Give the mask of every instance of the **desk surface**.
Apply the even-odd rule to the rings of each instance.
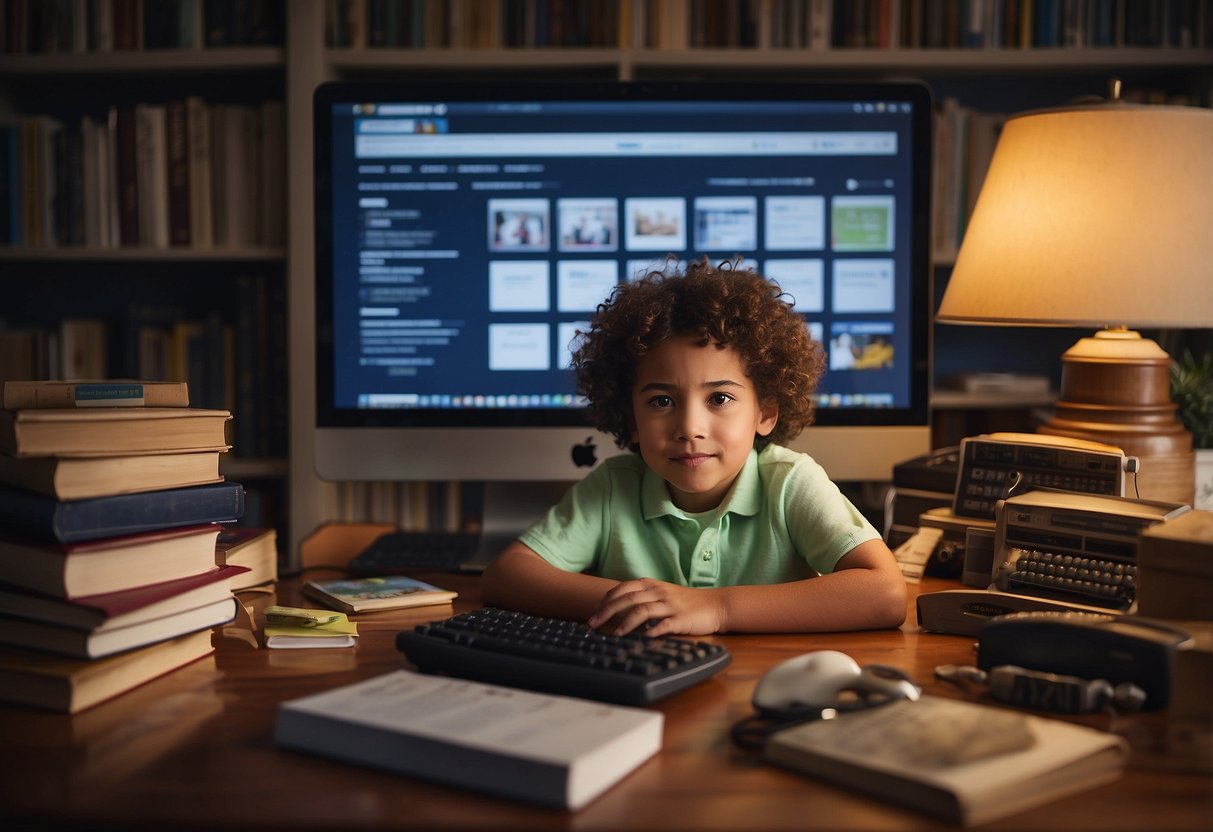
[[[271,740],[278,703],[406,666],[393,644],[396,631],[450,613],[450,607],[359,615],[360,646],[347,650],[265,650],[235,625],[216,635],[216,654],[74,717],[0,706],[0,729],[5,757],[0,785],[0,825],[8,829],[51,826],[90,827],[337,829],[388,827],[407,829],[601,830],[938,829],[936,820],[771,767],[729,743],[729,726],[750,712],[749,699],[760,675],[779,660],[814,649],[839,649],[863,663],[880,662],[908,670],[932,695],[963,696],[958,690],[931,677],[935,665],[972,662],[972,638],[920,633],[911,616],[900,631],[813,635],[719,636],[734,654],[733,665],[719,676],[660,704],[667,720],[663,751],[578,814],[547,810],[281,750]],[[1156,712],[1117,718],[1113,727],[1135,746],[1130,768],[1118,782],[994,823],[988,828],[1126,830],[1213,829],[1213,776],[1182,771],[1164,754],[1165,716]],[[257,610],[269,603],[303,604],[297,578],[280,583],[274,595],[240,596]],[[456,611],[480,604],[476,577],[424,576],[462,591]],[[1081,718],[1104,729],[1114,724],[1109,716]],[[927,580],[924,591],[949,586]]]

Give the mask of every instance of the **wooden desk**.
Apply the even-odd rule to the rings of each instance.
[[[728,636],[720,639],[733,652],[734,662],[721,676],[660,704],[667,718],[663,752],[589,806],[575,814],[547,810],[281,750],[271,739],[278,703],[406,666],[392,641],[397,630],[450,614],[450,607],[360,615],[361,644],[354,650],[262,650],[232,629],[216,636],[217,654],[74,717],[0,706],[4,759],[0,788],[0,827],[11,830],[48,827],[342,829],[357,828],[539,830],[618,830],[938,829],[938,821],[766,765],[729,743],[729,726],[750,712],[749,700],[758,678],[779,660],[813,649],[840,649],[863,663],[882,662],[908,670],[930,693],[958,697],[961,692],[932,678],[936,664],[972,662],[971,638],[918,633],[911,600],[909,620],[902,630],[831,635]],[[1117,718],[1115,726],[1135,744],[1131,769],[1117,782],[990,825],[997,829],[1202,830],[1213,828],[1213,776],[1177,771],[1159,751],[1166,727],[1163,713]],[[457,611],[479,604],[477,578],[428,576],[463,592]],[[296,578],[278,586],[277,603],[302,604]],[[259,608],[276,599],[244,594],[242,598]],[[1083,718],[1107,728],[1109,716]],[[927,581],[927,590],[948,584]]]

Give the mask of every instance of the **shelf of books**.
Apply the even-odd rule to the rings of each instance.
[[[1116,0],[1094,3],[1042,3],[1037,0],[991,0],[977,4],[947,0],[735,0],[602,0],[593,4],[512,0],[458,5],[417,0],[328,0],[326,7],[326,44],[335,48],[425,50],[624,48],[647,51],[649,57],[663,61],[683,50],[820,51],[924,50],[929,62],[935,50],[1157,49],[1213,46],[1213,21],[1205,4]]]
[[[213,103],[192,95],[164,100],[121,101],[70,115],[23,111],[0,126],[0,156],[5,174],[0,186],[0,244],[33,256],[40,251],[82,247],[86,251],[135,253],[174,250],[207,252],[213,256],[253,252],[263,257],[285,245],[285,114],[281,99],[251,103]]]
[[[0,54],[29,56],[113,54],[121,56],[182,52],[203,49],[221,52],[232,48],[259,49],[281,60],[285,21],[283,0],[250,3],[237,0],[93,0],[89,2],[49,3],[38,0],[7,0],[3,8],[3,27],[0,31]]]
[[[239,609],[237,593],[277,579],[277,531],[245,525],[246,493],[243,484],[223,478],[218,460],[230,450],[229,411],[191,406],[188,385],[178,382],[100,382],[9,381],[4,384],[0,426],[0,609],[0,699],[73,714],[213,652],[211,631],[233,620]]]

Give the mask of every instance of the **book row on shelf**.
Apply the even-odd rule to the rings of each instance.
[[[1202,0],[988,0],[978,3],[955,0],[327,0],[327,43],[333,47],[446,48],[628,47],[670,49],[705,48],[878,48],[1208,47],[1213,44],[1213,14]],[[119,51],[283,45],[286,7],[281,0],[75,0],[71,2],[3,0],[0,18],[0,54],[101,53]]]
[[[87,246],[93,248],[143,247],[150,248],[280,247],[285,244],[285,111],[282,101],[266,101],[259,104],[210,104],[193,95],[180,100],[109,107],[101,119],[86,113],[70,124],[45,114],[23,115],[0,127],[0,244],[21,247]]]
[[[329,0],[327,11],[327,44],[339,48],[474,48],[623,47],[663,49],[726,48],[827,49],[831,48],[920,49],[1098,47],[1205,47],[1213,45],[1213,12],[1200,0],[933,0],[598,0],[594,2],[554,0]]]
[[[32,116],[0,128],[0,158],[7,156],[8,165],[0,170],[0,244],[18,247],[185,247],[202,250],[228,246],[282,246],[285,242],[284,116],[281,102],[266,102],[259,106],[206,104],[196,97],[163,105],[138,105],[125,113],[113,107],[106,125],[83,116],[77,130],[44,116]],[[954,258],[966,219],[973,206],[1006,114],[965,107],[951,96],[939,101],[935,135],[935,255],[944,261]],[[1198,102],[1152,90],[1135,89],[1123,97],[1143,103],[1194,104]],[[137,131],[123,130],[124,118],[130,117]]]
[[[242,46],[281,46],[284,41],[284,6],[282,0],[69,0],[65,3],[45,0],[3,0],[0,4],[0,54],[99,53],[148,49],[211,48]]]
[[[164,307],[134,301],[112,318],[67,318],[54,327],[24,326],[5,327],[0,319],[0,381],[16,379],[131,378],[189,383],[195,405],[229,410],[238,415],[231,430],[241,457],[281,458],[286,455],[287,395],[285,369],[275,364],[285,354],[286,332],[283,281],[260,274],[240,273],[232,277],[231,313],[215,311],[198,318],[178,306]]]
[[[955,97],[945,97],[940,102],[935,116],[932,209],[934,216],[932,224],[932,249],[935,262],[947,263],[955,260],[963,234],[991,160],[999,132],[1006,118],[1006,114],[986,112],[962,105]]]
[[[236,593],[277,579],[277,534],[274,529],[239,525],[245,515],[245,487],[220,476],[218,458],[231,448],[226,435],[230,412],[189,406],[189,386],[183,383],[7,381],[0,418],[0,608],[0,699],[73,714],[213,652],[212,631],[233,620],[240,608]]]

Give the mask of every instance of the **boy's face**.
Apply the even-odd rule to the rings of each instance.
[[[686,512],[702,512],[717,508],[746,461],[756,435],[769,435],[778,420],[778,409],[773,403],[760,403],[758,394],[745,372],[739,355],[731,348],[720,349],[715,345],[699,346],[693,338],[672,337],[640,359],[632,399],[635,424],[631,435],[647,465],[666,480],[673,503]]]

